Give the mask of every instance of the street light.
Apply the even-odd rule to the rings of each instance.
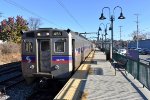
[[[107,23],[106,25],[105,32],[105,36],[104,34],[105,38],[105,50],[106,48],[106,35],[108,35],[107,32],[107,25],[111,23]],[[109,27],[109,31],[110,30],[113,28]]]
[[[106,34],[103,34],[102,35],[102,48],[103,46],[103,35],[105,36],[105,42],[104,40],[105,47],[104,47],[106,50],[106,35],[108,35],[107,32],[107,25],[111,23],[107,23],[105,26],[103,23],[101,23],[99,27],[100,31],[102,31],[101,27],[100,26],[103,25],[104,27],[104,33]],[[109,30],[111,30],[111,27],[109,27]]]
[[[99,31],[101,31],[101,30],[100,26],[98,29],[98,33],[97,42],[99,42],[99,35],[100,35]]]
[[[99,26],[98,31],[97,35],[98,33],[97,42],[98,48],[100,46],[99,43],[99,35],[100,35],[99,31],[101,30]]]
[[[102,28],[100,26],[103,25],[105,30],[105,25],[102,23],[99,25],[99,31],[102,31]],[[103,49],[103,33],[102,36],[102,44],[101,42],[102,46],[102,51]]]
[[[99,19],[102,20],[106,19],[106,18],[103,13],[103,10],[107,8],[109,11],[109,16],[111,23],[111,44],[110,53],[111,53],[110,57],[112,60],[113,47],[113,22],[115,19],[114,12],[116,8],[120,8],[121,10],[120,17],[119,15],[118,19],[125,19],[124,15],[123,17],[122,8],[120,6],[116,6],[115,8],[114,6],[113,13],[114,14],[110,15],[110,8],[108,7],[104,7],[102,10],[102,11],[101,15]]]
[[[103,35],[105,34],[101,34],[102,36],[102,51],[104,51],[103,40]]]

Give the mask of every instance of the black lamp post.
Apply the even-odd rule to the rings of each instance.
[[[105,50],[106,48],[106,35],[108,35],[107,32],[107,25],[111,23],[107,23],[106,25],[105,32],[105,36],[104,34],[105,38]],[[109,27],[109,31],[110,30],[113,28]]]
[[[105,30],[105,25],[102,23],[99,25],[99,31],[103,31],[102,30],[100,26],[103,25]],[[102,35],[102,43],[101,41],[102,48],[103,50],[103,33]]]
[[[106,34],[102,34],[102,48],[103,46],[103,36],[105,36],[105,40],[104,41],[105,47],[104,47],[106,50],[106,35],[108,35],[107,32],[107,25],[111,23],[107,23],[106,26],[102,23],[100,24],[99,28],[101,32],[102,30],[100,26],[103,25],[104,27],[104,33]],[[109,30],[111,30],[111,27],[109,27]]]
[[[107,32],[107,28],[105,28],[105,35],[104,33],[105,39],[105,50],[106,48],[106,35],[108,35]]]
[[[103,37],[103,33],[102,36],[102,51],[104,48]]]
[[[101,28],[99,26],[98,33],[97,42],[99,42],[99,35],[100,35],[99,31],[101,31]]]
[[[114,6],[113,13],[114,14],[110,15],[110,8],[108,7],[104,7],[102,10],[102,11],[101,15],[99,19],[102,20],[106,19],[106,18],[103,13],[103,10],[107,8],[108,10],[109,8],[109,16],[111,23],[111,44],[110,53],[111,53],[110,57],[112,60],[113,47],[113,22],[115,19],[114,12],[116,8],[120,8],[121,10],[120,17],[119,15],[118,19],[125,19],[124,15],[123,17],[122,8],[120,6],[116,6],[115,8]]]

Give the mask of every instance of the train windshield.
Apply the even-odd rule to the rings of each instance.
[[[66,43],[62,42],[55,42],[55,52],[64,52],[64,46],[65,48],[64,44]]]

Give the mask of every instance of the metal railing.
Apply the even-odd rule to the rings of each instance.
[[[117,60],[122,59],[127,59],[128,60],[127,65],[127,71],[135,78],[142,84],[143,84],[143,87],[145,87],[149,89],[150,91],[150,65],[145,64],[141,62],[139,61],[141,60],[137,60],[137,61],[130,58],[126,56],[118,54],[119,53],[113,53],[113,59],[117,61]]]

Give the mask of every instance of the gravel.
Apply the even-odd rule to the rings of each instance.
[[[6,96],[5,94],[2,98],[0,95],[0,100],[5,100],[7,97],[7,100],[26,100],[26,96],[27,97],[32,93],[35,86],[35,83],[33,84],[28,85],[24,82],[21,83],[13,87],[8,90],[6,90]]]

